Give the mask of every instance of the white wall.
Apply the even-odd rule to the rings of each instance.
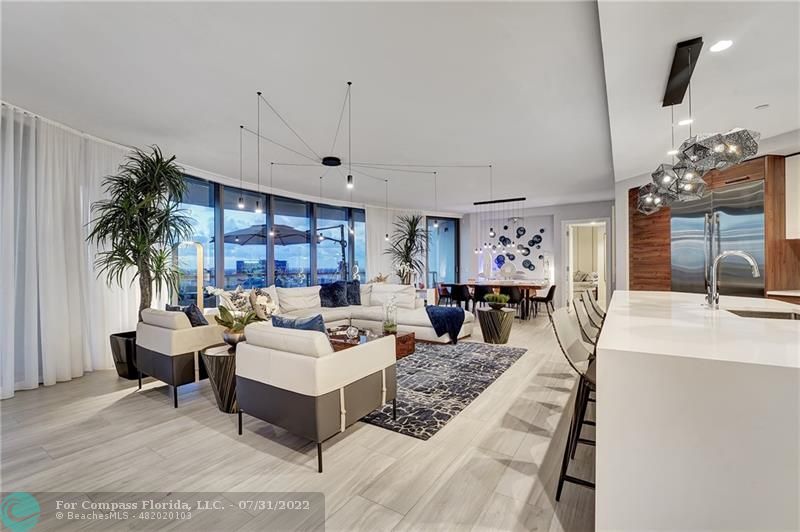
[[[560,235],[562,222],[568,220],[581,220],[605,218],[612,218],[613,201],[601,201],[544,207],[530,208],[522,211],[526,227],[530,225],[529,220],[540,223],[546,219],[551,230],[546,229],[546,234],[551,236],[546,249],[543,241],[542,249],[537,251],[542,252],[549,257],[554,273],[552,278],[557,286],[556,293],[556,306],[563,306],[566,300],[566,288],[562,255],[562,248],[565,235]],[[482,228],[475,213],[462,217],[461,246],[461,270],[460,281],[466,281],[469,277],[477,277],[477,263],[474,252],[479,240],[479,232]],[[608,271],[613,271],[610,253],[607,265]],[[539,273],[539,263],[537,267],[534,277]],[[613,275],[610,280],[613,287]],[[482,247],[483,240],[479,243]]]
[[[644,174],[627,180],[616,182],[615,187],[615,227],[614,231],[616,275],[616,280],[613,284],[615,289],[628,290],[628,260],[629,256],[628,249],[628,218],[629,214],[628,203],[628,192],[630,188],[638,187],[651,181],[651,174]]]

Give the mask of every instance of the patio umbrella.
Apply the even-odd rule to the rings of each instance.
[[[243,245],[266,245],[269,238],[269,232],[266,224],[260,224],[241,229],[224,234],[224,242],[227,243]],[[274,240],[276,245],[287,245],[304,244],[310,242],[310,231],[306,230],[300,230],[284,225],[274,225]]]

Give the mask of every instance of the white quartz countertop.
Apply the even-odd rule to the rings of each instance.
[[[792,297],[796,297],[800,298],[800,289],[798,290],[779,290],[767,291],[767,295],[779,296]]]
[[[741,317],[724,310],[800,311],[800,306],[775,300],[726,296],[720,296],[720,309],[712,310],[704,307],[705,295],[674,292],[618,291],[614,292],[597,346],[598,351],[607,350],[686,357],[720,361],[800,368],[800,321],[745,317]]]

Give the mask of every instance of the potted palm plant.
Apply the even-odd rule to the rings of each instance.
[[[102,186],[108,198],[92,203],[92,218],[87,240],[99,248],[94,264],[98,277],[105,277],[108,284],[122,286],[127,273],[133,271],[132,283],[138,281],[140,291],[139,322],[143,310],[151,307],[154,288],[157,295],[164,290],[174,290],[177,286],[179,273],[172,260],[172,248],[192,234],[192,219],[179,207],[187,187],[183,170],[176,162],[176,156],[165,157],[157,145],[147,153],[136,148],[121,165],[117,174],[105,177]],[[115,367],[122,378],[137,379],[135,367],[135,331],[110,335]]]
[[[418,214],[400,215],[394,223],[394,231],[390,239],[389,246],[385,251],[391,258],[393,265],[403,284],[410,285],[414,274],[423,276],[425,267],[425,254],[428,248],[429,233],[425,226],[425,220],[423,216]]]

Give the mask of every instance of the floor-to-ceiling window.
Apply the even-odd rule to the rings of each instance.
[[[349,254],[348,248],[350,237],[347,208],[322,205],[317,205],[315,210],[316,220],[316,260],[317,284],[324,284],[348,278],[350,269],[348,262]]]
[[[427,229],[429,233],[429,239],[427,263],[428,271],[428,286],[434,286],[438,283],[453,283],[458,282],[458,258],[459,254],[458,245],[458,220],[454,219],[427,217]]]
[[[267,286],[267,262],[268,230],[267,225],[268,215],[265,195],[224,186],[223,200],[224,256],[224,289],[233,289],[241,285],[244,289]]]
[[[274,285],[281,287],[291,287],[308,286],[312,285],[311,266],[311,220],[309,210],[310,204],[301,201],[279,197],[273,197],[274,219],[274,277]]]
[[[357,269],[359,279],[361,283],[366,283],[367,279],[366,244],[366,226],[365,211],[360,209],[351,209],[353,236],[353,255],[350,279],[354,276]]]
[[[328,283],[357,276],[362,283],[367,280],[365,210],[316,204],[288,198],[256,193],[187,176],[188,189],[181,206],[192,220],[194,230],[190,238],[179,246],[175,258],[180,274],[178,295],[171,300],[183,305],[197,301],[198,286],[217,286],[229,290],[240,286],[245,289],[273,284],[283,287],[294,287]],[[203,294],[206,307],[216,306],[216,297]],[[203,261],[198,269],[198,259]]]
[[[215,228],[214,185],[209,182],[187,176],[187,190],[180,205],[186,215],[192,219],[193,233],[185,242],[178,246],[176,258],[180,276],[178,286],[178,304],[185,305],[198,301],[198,268],[202,271],[201,279],[203,286],[213,286],[215,278],[215,260],[213,240]],[[205,305],[215,306],[215,298],[203,294]]]

